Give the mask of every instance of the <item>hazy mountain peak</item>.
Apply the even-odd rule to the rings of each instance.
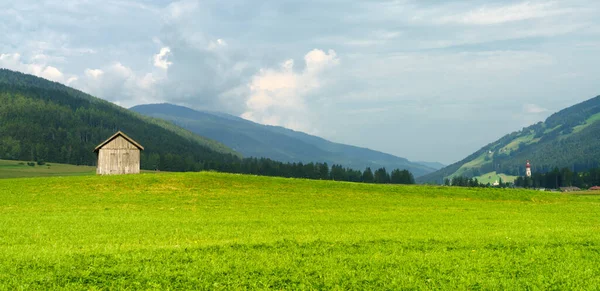
[[[166,119],[195,133],[221,142],[248,157],[264,157],[286,162],[326,162],[330,164],[340,164],[347,167],[361,170],[367,167],[375,168],[384,167],[391,169],[397,168],[410,170],[416,177],[435,171],[431,166],[411,162],[403,158],[373,150],[331,142],[323,138],[277,126],[263,125],[227,114],[194,110],[186,107],[169,104],[149,104],[132,107],[131,110],[150,116]]]

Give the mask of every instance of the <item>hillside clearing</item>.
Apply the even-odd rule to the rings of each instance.
[[[589,289],[600,285],[600,230],[600,196],[571,196],[522,190],[411,186],[374,185],[261,177],[211,173],[173,173],[106,177],[96,176],[8,179],[0,181],[0,289],[305,289],[508,289]]]
[[[530,134],[519,137],[515,139],[501,149],[501,152],[505,152],[509,153],[519,148],[520,143],[529,144],[534,142],[535,133],[530,133]]]
[[[484,153],[475,159],[461,166],[456,172],[446,178],[452,179],[454,177],[465,175],[466,173],[487,163],[491,162],[486,160],[487,153]]]
[[[492,184],[497,181],[500,182],[500,178],[501,178],[503,183],[507,183],[508,182],[513,183],[517,177],[518,176],[510,176],[502,173],[498,174],[496,171],[484,174],[483,174],[477,177],[473,177],[475,178],[481,183],[485,184],[489,183]]]
[[[600,113],[597,113],[588,118],[583,124],[573,127],[573,131],[571,134],[577,133],[582,131],[584,129],[597,121],[600,121]]]

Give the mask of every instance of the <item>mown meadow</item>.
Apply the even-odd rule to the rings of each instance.
[[[203,289],[220,290],[243,289],[328,289],[351,290],[380,289],[488,289],[597,290],[600,283],[600,195],[578,196],[510,189],[474,189],[443,187],[375,185],[206,173],[168,173],[105,177],[91,176],[8,179],[0,180],[0,290],[87,289]]]
[[[8,160],[0,160],[0,179],[12,178],[33,177],[62,176],[94,175],[96,171],[96,168],[91,166],[80,166],[64,164],[50,163],[39,164],[34,162]]]

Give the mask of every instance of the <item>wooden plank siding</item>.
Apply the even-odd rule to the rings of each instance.
[[[98,151],[98,161],[97,174],[102,175],[136,174],[140,172],[140,149],[122,136],[118,135],[109,142],[103,145]]]

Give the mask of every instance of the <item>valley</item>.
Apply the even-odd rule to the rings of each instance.
[[[0,3],[0,291],[11,290],[526,290],[600,290],[600,56],[600,0],[460,1],[334,1],[80,0],[58,1],[20,0]]]

